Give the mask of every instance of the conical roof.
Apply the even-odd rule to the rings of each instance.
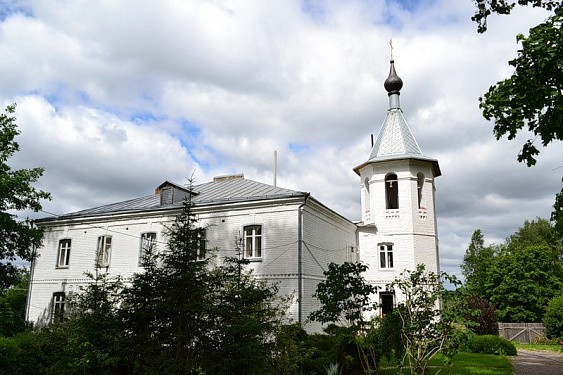
[[[394,62],[392,59],[389,76],[386,80],[384,86],[388,92],[389,98],[389,109],[382,125],[376,141],[373,146],[368,160],[353,170],[359,174],[359,170],[367,164],[391,160],[416,159],[431,162],[436,177],[441,174],[437,160],[429,158],[424,156],[411,131],[404,116],[399,104],[399,97],[403,82],[397,75],[394,66]]]

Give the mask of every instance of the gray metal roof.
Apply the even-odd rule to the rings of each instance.
[[[250,201],[255,201],[304,196],[308,193],[306,193],[278,187],[243,178],[237,178],[214,181],[193,186],[192,191],[197,194],[192,197],[192,201],[196,207],[201,206]],[[36,220],[40,222],[71,218],[104,215],[116,213],[129,213],[164,210],[172,209],[180,207],[181,203],[162,205],[158,194],[154,194],[125,201],[106,205],[62,215],[55,218],[47,218]]]
[[[382,158],[388,158],[394,156],[399,156],[403,157],[407,156],[416,157],[423,155],[406,121],[400,108],[389,109],[377,139],[373,147],[368,161],[376,161]]]

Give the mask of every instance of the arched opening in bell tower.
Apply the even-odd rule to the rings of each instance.
[[[386,202],[386,209],[399,209],[398,190],[398,184],[397,175],[393,173],[389,173],[385,178]]]

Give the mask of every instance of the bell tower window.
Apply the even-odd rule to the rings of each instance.
[[[418,201],[418,209],[423,208],[422,205],[422,194],[425,177],[423,173],[418,173],[417,176],[417,181]]]
[[[398,190],[398,184],[397,175],[393,173],[387,175],[385,179],[386,201],[386,209],[399,209]]]

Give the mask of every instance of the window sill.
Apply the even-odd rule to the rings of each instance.
[[[256,258],[243,258],[246,260],[252,263],[253,262],[262,262],[262,258],[254,257]]]
[[[68,269],[69,267],[68,265],[64,266],[60,266],[58,265],[54,268],[59,269]]]

